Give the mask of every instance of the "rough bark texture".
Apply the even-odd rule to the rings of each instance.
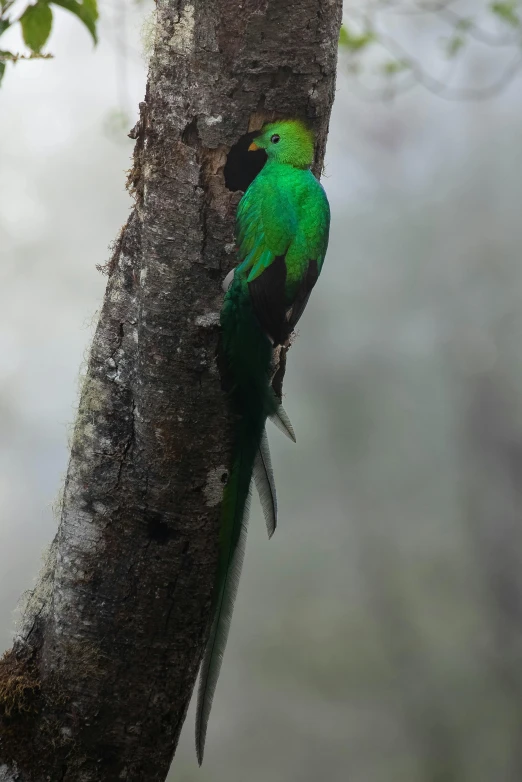
[[[229,418],[215,362],[222,278],[234,263],[233,221],[240,194],[225,187],[224,168],[230,148],[269,117],[298,116],[308,119],[318,133],[316,172],[321,169],[334,87],[341,0],[158,0],[156,37],[145,101],[141,105],[130,183],[136,197],[135,207],[116,244],[108,269],[110,277],[85,380],[72,446],[59,530],[40,580],[28,602],[14,646],[0,662],[0,781],[99,782],[105,780],[165,780],[194,685],[206,635],[217,556],[220,501],[229,457]]]

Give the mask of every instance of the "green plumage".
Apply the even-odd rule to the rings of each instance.
[[[237,211],[236,235],[240,263],[225,297],[221,313],[221,362],[236,423],[231,466],[222,501],[219,563],[212,609],[213,622],[201,669],[196,722],[196,745],[198,760],[202,762],[208,720],[227,637],[243,559],[252,477],[254,473],[270,536],[276,527],[276,497],[265,426],[267,417],[272,417],[293,439],[293,430],[270,385],[270,372],[274,346],[287,341],[302,313],[321,270],[328,242],[329,208],[324,190],[309,169],[313,159],[313,135],[299,120],[283,120],[264,127],[251,148],[264,148],[267,153],[267,163],[243,196]]]

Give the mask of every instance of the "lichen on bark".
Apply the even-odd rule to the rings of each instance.
[[[279,116],[299,116],[310,122],[317,134],[316,174],[321,170],[334,87],[341,0],[245,0],[241,6],[234,0],[158,0],[147,90],[132,137],[137,140],[129,182],[136,204],[113,249],[105,298],[93,342],[72,442],[58,532],[34,593],[27,602],[15,642],[0,666],[0,780],[71,782],[164,780],[176,747],[205,643],[218,548],[219,494],[230,455],[230,420],[215,361],[222,280],[234,263],[233,234],[235,209],[241,194],[226,188],[224,173],[228,152],[246,133]],[[284,364],[275,376],[280,389]]]

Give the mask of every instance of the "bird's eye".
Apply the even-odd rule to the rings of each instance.
[[[275,144],[279,142],[280,138],[281,137],[277,134],[275,134],[271,136],[271,143],[273,143]]]

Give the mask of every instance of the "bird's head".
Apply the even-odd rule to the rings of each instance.
[[[273,160],[299,168],[307,168],[311,166],[314,156],[314,134],[301,120],[281,120],[264,125],[259,134],[249,146],[249,152],[264,148],[269,160]]]

